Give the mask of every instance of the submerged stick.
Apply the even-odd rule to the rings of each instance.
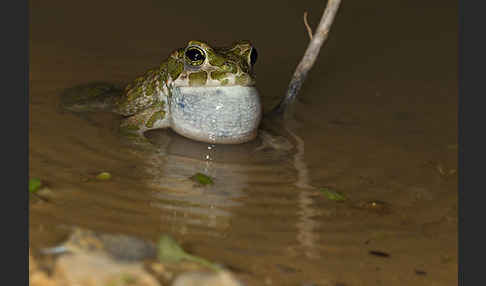
[[[312,67],[316,60],[322,45],[328,37],[329,31],[339,7],[341,0],[328,0],[327,5],[319,24],[313,36],[310,36],[311,40],[304,54],[291,79],[286,95],[276,107],[270,112],[273,114],[285,114],[288,109],[294,101],[309,71]],[[307,24],[306,27],[309,31],[310,28]]]

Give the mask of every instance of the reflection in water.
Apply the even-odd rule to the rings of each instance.
[[[312,192],[315,188],[310,183],[309,173],[307,165],[305,161],[304,153],[305,147],[303,139],[293,132],[291,125],[295,126],[296,122],[292,120],[285,125],[285,131],[296,141],[295,145],[296,151],[293,156],[293,163],[298,175],[295,185],[299,190],[298,202],[299,206],[299,219],[297,223],[298,232],[297,235],[297,239],[302,247],[303,249],[303,253],[309,258],[314,258],[316,259],[320,257],[316,243],[319,237],[316,231],[320,224],[313,218],[317,217],[320,213],[317,208],[313,206],[314,201],[311,196]]]
[[[280,183],[282,176],[292,180],[298,191],[298,220],[296,224],[298,230],[297,239],[305,255],[310,258],[319,257],[316,246],[318,222],[313,219],[320,213],[313,206],[312,192],[314,188],[309,184],[308,171],[304,159],[304,141],[286,126],[286,130],[295,140],[294,146],[265,131],[254,141],[238,145],[217,145],[192,141],[178,135],[168,130],[148,133],[151,142],[158,147],[158,152],[144,155],[147,165],[146,172],[151,175],[143,182],[151,188],[154,199],[150,205],[164,211],[162,220],[170,220],[170,224],[178,229],[173,230],[182,233],[187,232],[188,226],[199,226],[221,230],[230,226],[232,211],[242,206],[241,198],[247,196],[246,191],[250,189],[265,191],[262,187],[266,183]],[[198,171],[215,179],[215,184],[202,187],[188,179]]]
[[[143,182],[152,189],[152,195],[155,199],[150,205],[170,213],[172,222],[182,231],[181,226],[188,225],[197,225],[212,228],[225,228],[229,226],[232,209],[241,205],[238,199],[245,195],[245,190],[251,187],[252,180],[250,176],[259,168],[268,168],[267,172],[278,166],[269,161],[277,161],[284,153],[266,148],[257,148],[264,143],[258,139],[245,144],[235,145],[219,145],[197,142],[182,137],[168,130],[162,131],[158,130],[147,134],[153,144],[159,147],[158,153],[145,154],[145,160],[149,163],[146,170],[151,176]],[[214,178],[214,184],[205,186],[199,186],[188,178],[197,173],[202,173]]]

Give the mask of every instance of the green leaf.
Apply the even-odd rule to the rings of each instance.
[[[40,179],[36,178],[31,178],[29,181],[29,193],[34,193],[39,190],[42,185],[42,183]]]
[[[204,174],[200,173],[196,173],[196,174],[190,177],[190,179],[202,185],[206,185],[213,184],[213,179],[210,177]]]
[[[328,188],[323,187],[318,190],[323,193],[328,199],[336,201],[344,201],[347,199],[345,195],[337,191],[332,190]]]
[[[167,235],[162,235],[159,240],[158,247],[158,259],[162,262],[177,262],[185,258],[186,258],[187,254],[171,236]]]
[[[170,236],[165,234],[160,237],[158,245],[158,260],[162,263],[172,263],[179,262],[183,260],[187,260],[190,261],[195,262],[208,267],[214,270],[219,270],[220,268],[214,264],[200,257],[195,256],[188,253],[184,251],[182,247]]]
[[[112,176],[111,175],[109,172],[103,172],[99,173],[96,177],[96,179],[101,180],[110,180]]]

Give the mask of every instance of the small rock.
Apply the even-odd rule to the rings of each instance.
[[[54,269],[54,279],[59,282],[66,283],[60,285],[101,286],[111,285],[122,286],[126,285],[149,286],[155,286],[159,285],[155,278],[148,274],[140,263],[120,263],[113,260],[106,256],[98,255],[89,255],[81,253],[71,255],[67,254],[60,257],[59,258]]]
[[[49,278],[44,272],[39,271],[35,271],[33,274],[29,275],[29,285],[32,286],[54,286],[58,285],[54,280]]]
[[[32,286],[56,286],[57,284],[54,280],[49,278],[45,272],[39,270],[38,264],[34,258],[31,254],[29,248],[29,285]]]
[[[163,281],[165,282],[170,281],[174,278],[174,273],[171,271],[164,265],[161,263],[156,262],[149,264],[149,269],[155,277],[157,277],[159,281]]]
[[[37,270],[37,264],[35,260],[32,256],[30,252],[30,248],[29,250],[29,275],[30,275],[35,271]]]
[[[46,187],[43,187],[37,191],[36,194],[39,197],[45,201],[47,201],[54,198],[55,194],[54,193],[50,188]]]
[[[219,271],[211,273],[207,272],[190,272],[182,274],[173,281],[172,286],[242,286],[242,284],[230,273],[226,271]]]

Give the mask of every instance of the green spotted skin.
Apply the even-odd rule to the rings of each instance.
[[[251,67],[249,56],[252,46],[250,42],[246,41],[235,42],[231,47],[217,48],[213,48],[204,42],[198,41],[189,41],[186,47],[173,51],[167,60],[162,63],[158,68],[147,71],[144,75],[137,78],[130,84],[126,86],[124,95],[116,102],[115,112],[126,116],[135,114],[151,106],[158,104],[167,102],[166,97],[170,95],[170,89],[174,87],[193,86],[229,86],[233,85],[250,86],[255,85],[255,79]],[[189,47],[197,46],[205,51],[207,56],[202,65],[195,67],[189,64],[185,56],[185,50]]]

